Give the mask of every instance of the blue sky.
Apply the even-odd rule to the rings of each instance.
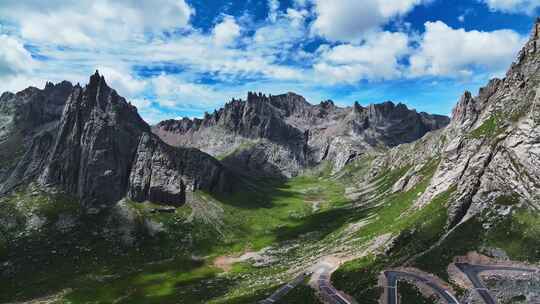
[[[292,91],[303,95],[313,104],[330,98],[340,105],[349,105],[356,101],[366,104],[391,100],[404,103],[420,111],[448,114],[464,90],[476,91],[491,78],[502,76],[527,38],[540,4],[540,0],[250,0],[243,1],[191,0],[86,0],[77,1],[3,0],[0,4],[0,91],[17,91],[31,85],[43,87],[47,80],[57,82],[64,79],[85,84],[90,74],[99,69],[113,88],[135,104],[144,118],[151,123],[169,118],[202,116],[205,111],[211,111],[233,98],[245,98],[247,90],[276,94]]]

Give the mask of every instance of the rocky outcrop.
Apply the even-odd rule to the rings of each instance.
[[[233,100],[212,114],[206,114],[203,119],[188,119],[164,121],[153,127],[153,132],[171,145],[198,148],[212,155],[222,158],[225,164],[256,174],[266,173],[288,177],[301,173],[304,169],[315,166],[325,161],[331,162],[335,173],[352,160],[365,153],[417,140],[428,132],[446,126],[450,120],[446,116],[431,115],[410,110],[404,105],[390,102],[363,107],[356,103],[353,107],[339,108],[331,101],[324,101],[317,105],[312,105],[299,95],[292,93],[275,96],[269,96],[249,92],[246,100]]]
[[[417,165],[435,158],[441,159],[439,165],[429,185],[416,202],[416,207],[421,207],[429,203],[438,195],[450,189],[455,189],[449,204],[449,225],[454,226],[478,214],[496,210],[500,207],[514,206],[540,209],[540,50],[536,47],[540,41],[540,20],[534,27],[530,40],[519,54],[517,61],[513,63],[505,78],[491,80],[486,87],[480,89],[477,97],[466,91],[454,108],[451,123],[446,128],[410,145],[399,146],[375,161],[371,172],[374,176],[383,169]],[[393,190],[406,190],[405,185],[400,185]]]
[[[73,88],[72,84],[66,81],[58,84],[47,83],[44,89],[30,87],[16,94],[7,92],[1,95],[0,100],[0,192],[14,187],[36,176],[43,167],[43,162],[52,144],[54,133],[63,111],[67,99]]]
[[[57,131],[57,135],[45,168],[39,179],[40,184],[59,186],[66,191],[77,195],[85,204],[92,205],[105,204],[118,201],[125,195],[128,184],[130,170],[137,148],[139,140],[143,133],[149,131],[149,127],[140,117],[137,113],[136,108],[129,104],[112,89],[108,87],[103,77],[96,73],[91,77],[88,85],[84,88],[76,86],[68,99]]]
[[[79,198],[83,205],[89,207],[109,206],[126,196],[136,201],[151,201],[157,203],[179,205],[185,202],[189,192],[200,190],[215,192],[232,191],[235,180],[221,164],[210,156],[196,149],[183,149],[171,147],[152,134],[150,128],[142,119],[135,108],[106,84],[105,79],[96,72],[85,87],[63,83],[56,85],[48,84],[44,90],[31,88],[16,94],[6,93],[2,95],[0,109],[6,122],[1,125],[5,139],[0,144],[0,151],[8,153],[6,143],[14,138],[25,143],[25,147],[18,158],[1,170],[0,189],[4,193],[13,189],[18,185],[35,181],[42,186],[60,189]]]
[[[186,200],[186,192],[191,192],[201,189],[213,192],[227,193],[233,190],[232,184],[233,176],[216,160],[210,156],[195,149],[189,148],[175,148],[162,143],[158,137],[150,133],[145,133],[140,139],[130,176],[128,194],[131,199],[141,202],[146,200],[173,205],[183,204]]]

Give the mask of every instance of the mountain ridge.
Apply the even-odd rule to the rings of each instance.
[[[272,175],[291,177],[330,158],[333,172],[337,172],[348,163],[360,155],[381,148],[391,147],[418,139],[428,132],[445,126],[449,121],[448,117],[410,110],[402,103],[387,102],[363,107],[357,103],[349,107],[337,107],[330,99],[315,105],[310,104],[301,96],[291,92],[284,94],[267,96],[261,93],[248,92],[246,100],[233,100],[211,114],[206,113],[203,119],[166,120],[152,127],[154,133],[173,146],[189,146],[198,148],[214,156],[227,155],[226,161],[233,167],[241,166],[247,171],[257,172],[261,169]],[[248,149],[240,149],[248,145]]]
[[[9,143],[11,137],[23,147],[14,163],[2,167],[1,191],[5,194],[23,183],[36,182],[46,188],[55,187],[74,195],[90,208],[114,204],[127,195],[137,201],[151,200],[157,203],[180,205],[186,201],[186,191],[195,191],[201,189],[220,192],[230,191],[234,184],[223,166],[211,157],[195,149],[170,148],[150,132],[150,126],[139,116],[137,109],[107,85],[104,78],[97,70],[84,88],[79,85],[72,86],[68,81],[55,85],[48,83],[44,89],[30,88],[16,94],[3,94],[1,106],[13,108],[2,126],[6,137],[0,144]]]
[[[386,280],[378,280],[389,270],[402,269],[437,279],[444,286],[459,285],[448,289],[464,303],[475,303],[478,289],[460,284],[450,266],[465,256],[489,256],[476,261],[485,263],[501,261],[532,266],[540,261],[540,218],[540,49],[540,19],[533,28],[533,34],[504,78],[492,80],[475,95],[466,90],[459,99],[446,126],[424,133],[433,121],[401,105],[386,102],[378,106],[339,108],[330,100],[313,106],[295,93],[273,96],[251,93],[246,101],[234,100],[200,120],[169,121],[183,134],[166,139],[214,149],[215,158],[195,148],[178,148],[161,141],[155,128],[142,123],[125,102],[105,87],[100,75],[94,77],[90,91],[76,86],[65,105],[46,113],[41,106],[49,97],[37,88],[18,94],[2,94],[0,106],[5,112],[0,118],[0,153],[16,156],[0,166],[0,176],[29,187],[0,198],[0,229],[6,227],[7,234],[0,234],[0,259],[6,267],[0,270],[1,278],[19,278],[1,286],[0,298],[9,301],[34,297],[26,292],[27,280],[41,287],[52,267],[35,257],[48,262],[59,249],[62,266],[67,257],[88,258],[98,266],[105,266],[111,252],[134,263],[134,267],[111,268],[105,279],[100,267],[58,279],[62,283],[52,288],[56,293],[70,285],[72,276],[84,282],[64,297],[75,302],[97,302],[142,301],[153,303],[177,303],[179,298],[196,303],[253,303],[269,296],[287,281],[309,269],[323,270],[324,278],[311,280],[321,293],[327,284],[367,303],[379,303],[390,286]],[[498,286],[490,290],[495,298],[536,303],[539,282],[516,277],[489,276]],[[67,189],[87,209],[103,208],[91,218],[90,227],[77,210],[55,209],[62,201],[45,199],[34,186],[40,178],[53,181],[50,186]],[[80,246],[80,238],[91,245],[98,237],[115,244],[110,251],[98,252],[100,246]],[[316,303],[314,291],[308,288],[296,297]],[[393,139],[404,134],[416,139],[393,146]],[[115,161],[112,155],[133,155],[130,162]],[[107,188],[96,201],[91,191]],[[22,142],[23,151],[4,152]],[[37,127],[28,118],[43,117]],[[164,208],[151,203],[172,204],[175,208]],[[19,271],[30,268],[30,276],[19,275]],[[248,179],[249,187],[235,185]],[[265,178],[264,173],[285,179]],[[12,285],[24,290],[22,297]],[[34,275],[35,268],[47,273]],[[116,113],[119,106],[129,110]]]

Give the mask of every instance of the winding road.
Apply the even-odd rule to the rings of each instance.
[[[350,297],[333,287],[330,280],[331,273],[337,266],[324,262],[318,262],[310,271],[303,273],[290,282],[280,288],[268,298],[259,302],[261,304],[269,304],[276,303],[286,294],[300,284],[312,273],[315,281],[315,286],[319,291],[326,303],[333,304],[356,304],[356,302]],[[411,272],[392,270],[384,271],[384,275],[386,279],[386,304],[398,304],[398,289],[397,285],[399,280],[406,279],[422,283],[430,288],[449,304],[460,304],[456,297],[448,290],[441,286],[430,277]],[[486,304],[497,304],[497,302],[479,277],[480,273],[487,271],[507,271],[533,273],[540,275],[540,269],[492,265],[477,265],[466,263],[455,263],[455,265],[472,283],[475,289]]]
[[[397,283],[401,277],[401,279],[411,279],[422,283],[428,286],[433,290],[440,296],[449,304],[459,304],[459,301],[447,290],[440,286],[432,280],[424,277],[417,274],[407,272],[399,271],[385,271],[384,274],[387,280],[387,304],[398,304],[398,292]]]
[[[322,296],[328,303],[333,304],[352,304],[356,303],[351,300],[343,293],[339,291],[333,287],[330,280],[331,272],[334,268],[330,265],[325,263],[319,263],[314,270],[314,275],[318,275],[317,279],[316,284]]]
[[[479,277],[479,273],[486,271],[513,271],[518,272],[537,273],[540,271],[535,269],[525,268],[520,268],[504,266],[475,265],[466,263],[455,263],[456,267],[467,276],[472,283],[474,288],[481,297],[486,304],[497,304],[496,300],[495,300]]]
[[[260,304],[269,304],[276,303],[283,297],[300,284],[306,279],[307,275],[306,273],[303,273],[298,276],[292,281],[286,284],[281,287],[269,297],[263,300],[258,302]]]

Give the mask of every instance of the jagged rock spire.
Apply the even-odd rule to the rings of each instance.
[[[96,70],[94,74],[90,76],[90,79],[88,85],[90,87],[107,86],[104,76],[100,74],[98,70]]]

